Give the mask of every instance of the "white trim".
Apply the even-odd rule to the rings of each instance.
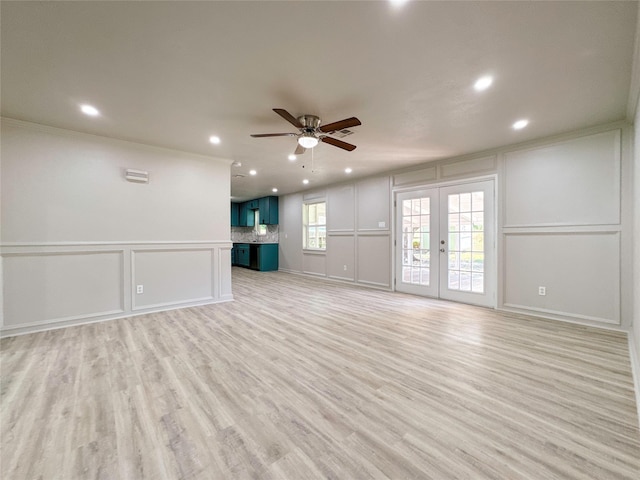
[[[544,314],[544,312],[537,312],[529,309],[525,310],[513,308],[506,308],[503,306],[498,306],[495,310],[502,312],[553,321],[557,321],[579,325],[586,327],[591,327],[599,329],[626,333],[628,330],[619,324],[611,323],[604,323],[600,321],[591,321],[584,319],[584,320],[576,317],[572,317],[548,314]]]
[[[230,240],[213,240],[191,241],[172,240],[164,241],[146,241],[137,240],[133,241],[104,241],[100,242],[94,241],[68,242],[5,242],[0,244],[0,248],[10,248],[17,247],[21,248],[34,247],[77,247],[100,246],[129,245],[205,245],[210,244],[215,245],[232,246],[233,242]]]
[[[79,243],[65,242],[13,245],[0,247],[0,258],[62,256],[117,254],[120,262],[119,308],[106,311],[94,311],[83,314],[57,318],[48,318],[34,322],[13,324],[0,326],[0,337],[46,330],[117,318],[122,318],[147,312],[168,310],[185,306],[193,306],[234,300],[232,291],[222,296],[220,292],[220,284],[224,279],[221,270],[220,255],[222,251],[230,251],[233,243],[226,241],[160,242],[83,242]],[[171,301],[148,305],[136,306],[136,295],[134,291],[135,267],[135,253],[162,252],[188,252],[191,251],[211,251],[211,291],[204,297]]]
[[[632,375],[634,386],[636,401],[637,414],[639,426],[640,426],[640,352],[635,348],[636,343],[633,328],[627,332],[629,347],[629,351]]]
[[[362,280],[360,280],[356,283],[359,285],[368,286],[372,286],[391,290],[391,286],[388,284],[386,284],[378,282],[373,282]]]
[[[419,184],[408,186],[396,187],[392,188],[392,194],[404,193],[426,189],[462,185],[469,183],[475,183],[490,180],[497,182],[498,178],[497,173],[484,174],[479,176],[470,176],[462,178],[448,180],[436,179],[432,182]]]
[[[289,274],[296,275],[318,279],[333,283],[350,285],[352,286],[366,288],[376,290],[380,290],[392,292],[393,291],[389,286],[372,282],[360,282],[353,280],[343,280],[333,276],[329,276],[315,273],[286,269],[279,269],[278,272]]]
[[[144,310],[153,309],[157,309],[163,311],[168,309],[166,308],[187,303],[192,303],[196,304],[207,303],[216,298],[213,296],[207,296],[209,297],[204,297],[186,300],[187,301],[176,301],[160,303],[148,305],[137,307],[136,306],[132,307],[132,312],[138,312]]]
[[[505,226],[502,228],[504,236],[505,235],[547,234],[570,233],[578,234],[601,233],[618,233],[622,232],[622,226],[619,224],[584,224],[568,225],[561,225],[563,226],[549,225]]]
[[[357,230],[357,234],[361,236],[381,236],[390,235],[391,233],[391,229],[387,228],[375,228],[371,229],[361,229]]]
[[[564,317],[570,319],[584,320],[588,321],[599,322],[619,326],[620,322],[619,320],[596,317],[554,310],[509,303],[504,303],[503,306],[509,309],[515,309],[512,311],[517,311],[521,313],[532,312],[539,312],[539,313],[552,315],[555,317],[545,317],[547,318]]]
[[[143,311],[129,312],[125,314],[112,317],[100,318],[96,318],[82,317],[85,319],[70,320],[55,322],[48,321],[31,323],[26,325],[6,326],[0,330],[0,338],[4,338],[21,335],[70,327],[106,321],[115,320],[148,314],[206,305],[233,301],[233,297],[225,299],[219,299],[214,301],[194,302],[190,302],[182,304],[169,308],[151,308]]]

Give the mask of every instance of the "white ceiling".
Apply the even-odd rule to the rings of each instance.
[[[353,167],[352,176],[363,176],[626,118],[638,2],[409,2],[398,8],[387,2],[17,2],[1,1],[1,58],[2,116],[242,162],[231,174],[257,169],[258,175],[232,180],[232,195],[239,200],[270,194],[273,186],[283,194],[345,180],[344,167]],[[359,147],[351,153],[322,143],[314,150],[313,173],[310,152],[291,163],[286,156],[295,149],[295,138],[253,139],[251,133],[296,132],[294,128],[271,110],[282,107],[295,115],[316,114],[325,124],[355,115],[363,122],[345,140]],[[494,75],[493,87],[480,93],[472,89],[476,78],[486,74]],[[77,108],[80,103],[92,103],[103,113],[97,118],[84,117]],[[509,127],[520,118],[530,119],[530,126],[517,132]],[[209,135],[220,135],[222,144],[215,146],[208,142]]]

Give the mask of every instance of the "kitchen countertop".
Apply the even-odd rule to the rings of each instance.
[[[277,242],[251,242],[242,241],[238,242],[233,242],[234,245],[240,244],[259,245],[280,244]]]

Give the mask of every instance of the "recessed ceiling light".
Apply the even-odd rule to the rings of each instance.
[[[528,125],[529,121],[525,119],[521,119],[521,120],[516,121],[512,126],[513,129],[518,130],[525,128]]]
[[[345,173],[350,174],[352,171],[352,169],[348,167],[346,168],[345,169]]]
[[[276,188],[272,188],[272,192],[275,193],[279,192],[278,191],[278,189]]]
[[[210,143],[215,144],[220,144],[221,140],[218,136],[210,136],[209,139]]]
[[[290,154],[288,157],[288,158],[290,161],[294,161],[297,160],[297,156],[293,154]]]
[[[100,114],[99,110],[93,106],[88,104],[84,104],[80,106],[81,111],[85,114],[91,116],[99,116]]]
[[[390,3],[395,7],[400,7],[404,5],[404,4],[408,2],[408,0],[389,0]]]
[[[474,87],[476,91],[481,91],[485,90],[491,86],[493,81],[493,77],[489,76],[484,76],[482,77],[481,77],[475,82]]]
[[[303,182],[301,183],[305,184],[305,185],[309,183],[309,180],[307,179],[303,179]]]
[[[253,176],[257,174],[257,171],[252,169],[252,170],[249,171],[249,174]]]

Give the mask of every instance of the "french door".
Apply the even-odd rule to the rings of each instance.
[[[396,290],[404,292],[486,306],[495,306],[495,235],[494,180],[430,188],[396,194]]]

